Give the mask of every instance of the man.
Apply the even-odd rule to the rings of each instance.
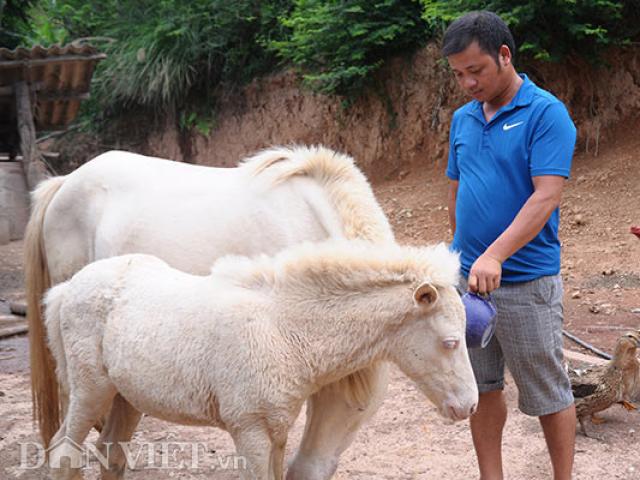
[[[575,434],[575,413],[570,383],[562,364],[562,284],[560,276],[560,246],[558,238],[559,205],[564,182],[568,177],[577,133],[564,105],[551,94],[537,87],[524,75],[519,75],[513,66],[514,40],[506,24],[495,14],[486,11],[469,13],[451,24],[443,37],[443,51],[461,89],[474,99],[453,113],[447,174],[450,180],[449,213],[454,238],[452,248],[460,252],[463,274],[467,278],[469,290],[483,294],[491,292],[499,311],[496,335],[485,349],[469,350],[480,392],[479,410],[471,419],[471,430],[482,480],[503,479],[501,450],[502,434],[507,414],[503,393],[505,362],[513,377],[519,391],[519,408],[526,414],[539,417],[551,459],[555,480],[571,479]]]

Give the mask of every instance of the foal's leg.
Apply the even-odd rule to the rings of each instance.
[[[266,431],[260,428],[256,428],[251,430],[236,430],[232,435],[238,455],[242,457],[246,460],[246,469],[242,473],[244,480],[282,480],[274,476],[272,444],[270,437]]]
[[[388,364],[381,362],[356,374],[325,387],[307,400],[307,417],[304,434],[299,448],[287,472],[287,480],[326,480],[331,478],[337,468],[340,455],[349,447],[361,425],[374,414],[382,403],[388,384]],[[367,392],[368,396],[358,395],[357,392]],[[354,393],[361,403],[354,402]]]
[[[71,469],[72,456],[76,453],[73,451],[61,451],[66,448],[63,444],[63,440],[66,436],[66,425],[67,421],[66,416],[59,429],[53,437],[49,445],[50,450],[47,454],[47,459],[50,471],[50,478],[53,480],[77,480],[82,478],[81,474],[77,471]],[[69,460],[63,460],[66,456]],[[65,466],[65,461],[69,463]]]
[[[126,456],[119,442],[128,442],[131,438],[138,424],[142,414],[137,410],[118,393],[114,399],[109,413],[96,445],[103,456],[108,456],[108,469],[101,465],[101,480],[119,480],[123,478],[126,465]]]
[[[82,478],[80,470],[83,466],[84,454],[82,445],[94,423],[108,408],[116,391],[109,389],[98,389],[90,392],[79,392],[75,395],[72,393],[67,412],[63,425],[55,435],[49,451],[49,466],[52,480],[74,480]]]
[[[284,473],[284,460],[286,443],[286,439],[283,441],[277,442],[272,442],[271,459],[271,469],[274,480],[282,480]]]

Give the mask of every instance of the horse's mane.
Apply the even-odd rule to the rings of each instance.
[[[361,239],[373,242],[389,242],[394,240],[393,232],[386,216],[375,198],[369,182],[350,157],[321,146],[293,146],[289,147],[275,147],[261,152],[243,161],[241,168],[249,169],[256,177],[274,169],[273,184],[284,182],[296,176],[306,176],[314,179],[322,185],[340,218],[346,239]]]
[[[401,284],[413,285],[427,281],[435,287],[457,285],[459,273],[459,261],[458,254],[451,252],[443,243],[425,247],[401,246],[393,243],[378,245],[363,241],[329,240],[321,243],[305,243],[288,248],[272,257],[262,255],[252,258],[237,256],[222,257],[212,266],[212,275],[232,282],[239,286],[250,288],[263,288],[272,290],[289,289],[308,291],[315,295],[325,292],[353,292],[366,291],[372,288]]]

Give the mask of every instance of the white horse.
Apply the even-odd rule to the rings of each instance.
[[[271,254],[303,241],[317,241],[329,238],[361,239],[378,243],[394,242],[392,230],[366,179],[350,158],[324,148],[273,148],[247,160],[238,168],[224,169],[196,166],[120,152],[109,152],[99,156],[65,177],[56,177],[41,184],[34,193],[32,214],[25,239],[25,271],[27,287],[32,385],[34,410],[44,442],[48,443],[59,426],[60,409],[54,362],[46,345],[40,308],[43,292],[50,286],[65,281],[87,264],[99,259],[130,253],[149,253],[166,261],[173,267],[195,274],[205,274],[215,259],[227,254],[255,255],[261,253]],[[299,449],[288,472],[289,480],[324,480],[330,478],[337,467],[339,456],[351,443],[360,425],[375,412],[382,400],[388,383],[386,365],[374,364],[318,391],[308,400],[305,432]]]
[[[128,255],[102,260],[85,267],[70,280],[53,288],[46,298],[47,332],[62,389],[70,395],[68,413],[52,444],[49,459],[54,480],[71,480],[80,470],[62,465],[61,458],[70,455],[85,439],[93,424],[111,409],[104,431],[112,432],[107,469],[103,469],[103,479],[123,475],[126,459],[118,442],[128,442],[142,412],[174,423],[217,426],[231,433],[239,455],[246,459],[245,479],[282,480],[286,437],[306,398],[325,386],[381,360],[393,361],[450,420],[463,420],[474,412],[479,395],[465,346],[465,310],[455,288],[459,269],[458,258],[443,245],[427,248],[382,246],[344,241],[293,246],[274,257],[225,257],[215,264],[209,277],[186,274],[149,255]],[[117,412],[110,408],[117,393],[120,398]],[[98,442],[106,456],[105,444]]]

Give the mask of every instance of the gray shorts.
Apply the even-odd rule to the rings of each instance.
[[[569,379],[563,365],[562,339],[563,311],[562,301],[563,289],[560,275],[542,277],[532,281],[519,283],[504,283],[491,294],[498,310],[496,333],[485,349],[468,349],[480,393],[504,389],[504,364],[511,372],[518,389],[520,410],[527,415],[540,416],[557,412],[570,406],[574,401]],[[462,279],[461,290],[467,290],[466,282]]]

